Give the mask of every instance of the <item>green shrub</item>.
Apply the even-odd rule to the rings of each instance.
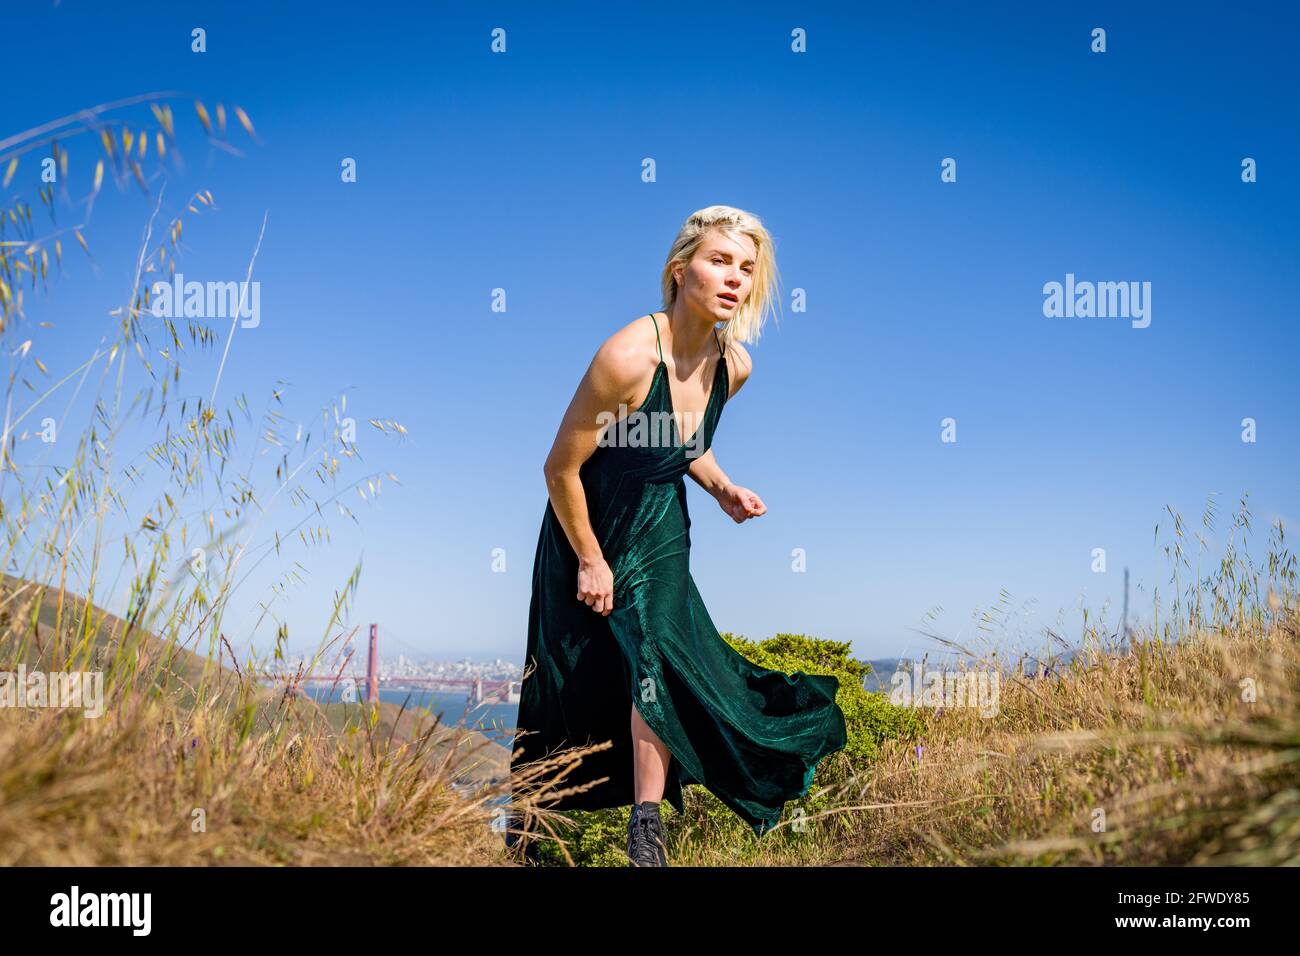
[[[568,842],[568,851],[577,866],[628,866],[626,847],[631,806],[591,811],[573,811],[565,813],[577,826],[557,826],[558,835]],[[567,866],[563,851],[555,841],[543,840],[539,846],[542,865]],[[664,821],[672,812],[665,803]]]

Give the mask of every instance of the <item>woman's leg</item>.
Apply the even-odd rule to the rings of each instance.
[[[670,753],[668,748],[642,719],[634,704],[631,713],[631,728],[633,743],[635,801],[639,804],[647,801],[660,802],[663,796]]]

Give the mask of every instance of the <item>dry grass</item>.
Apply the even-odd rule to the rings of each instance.
[[[973,710],[947,709],[933,718],[919,757],[913,747],[892,746],[860,780],[862,802],[885,804],[860,831],[851,856],[860,863],[887,864],[1019,862],[1101,864],[1293,863],[1300,859],[1299,725],[1296,720],[1297,630],[1293,620],[1268,638],[1235,640],[1205,634],[1176,647],[1142,642],[1131,656],[1074,666],[1059,680],[1018,680],[1003,688],[1001,713],[986,721]],[[1261,694],[1255,704],[1241,701],[1241,678],[1254,677]]]
[[[1098,633],[1092,649],[1051,677],[1023,677],[1017,668],[1002,668],[1000,709],[991,719],[970,708],[948,708],[932,715],[921,747],[893,745],[845,786],[839,802],[883,805],[860,815],[841,859],[863,864],[1293,865],[1300,862],[1300,619],[1297,609],[1294,566],[1280,524],[1275,526],[1266,566],[1257,568],[1230,542],[1214,577],[1196,580],[1159,633],[1130,634],[1123,649],[1108,648]],[[1248,528],[1249,514],[1243,501],[1234,530]]]
[[[386,703],[374,708],[338,704],[322,705],[281,688],[271,688],[139,631],[131,636],[124,621],[107,614],[100,621],[83,662],[113,676],[103,717],[85,717],[80,709],[0,708],[0,865],[455,864],[500,862],[500,838],[488,831],[493,799],[502,796],[506,751],[477,732],[449,726]],[[7,577],[0,598],[10,624],[0,642],[2,667],[58,670],[51,620],[57,616],[58,593]],[[80,630],[80,601],[65,601],[71,607],[62,619],[70,632]]]

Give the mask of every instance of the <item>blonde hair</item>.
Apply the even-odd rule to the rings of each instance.
[[[750,294],[731,317],[724,322],[718,331],[724,350],[732,340],[749,343],[758,339],[768,311],[774,311],[778,278],[771,236],[756,215],[725,205],[713,205],[692,213],[686,220],[672,244],[661,277],[663,309],[670,312],[679,292],[673,270],[678,263],[684,266],[692,260],[708,230],[717,228],[733,239],[747,235],[757,247]]]

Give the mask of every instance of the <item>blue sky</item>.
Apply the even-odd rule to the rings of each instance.
[[[1049,625],[1077,639],[1081,604],[1116,619],[1125,565],[1133,571],[1133,612],[1169,574],[1152,534],[1168,503],[1194,528],[1212,492],[1224,516],[1248,492],[1260,548],[1271,520],[1298,518],[1296,266],[1296,14],[1262,5],[1180,5],[1176,13],[1121,4],[883,7],[817,12],[792,4],[343,5],[286,3],[239,11],[218,3],[62,3],[7,9],[4,46],[9,75],[31,78],[5,105],[0,138],[100,102],[174,89],[186,168],[169,173],[164,216],[195,190],[211,189],[220,209],[186,224],[186,278],[242,279],[265,213],[268,227],[253,277],[262,283],[261,326],[235,334],[217,403],[244,391],[259,411],[277,380],[288,382],[283,413],[308,423],[344,392],[356,420],[397,419],[410,431],[403,443],[360,428],[361,469],[398,474],[372,506],[351,497],[361,528],[336,519],[330,547],[290,553],[310,574],[276,602],[298,650],[316,646],[334,593],[359,557],[364,565],[351,623],[379,622],[384,652],[523,659],[533,552],[547,496],[540,469],[568,400],[601,340],[655,307],[664,254],[684,218],[718,202],[755,211],[775,237],[783,314],[750,349],[756,371],[720,423],[713,450],[730,477],[762,495],[769,513],[737,527],[691,482],[692,572],[717,626],[758,639],[784,630],[852,641],[859,657],[893,656],[932,647],[917,631],[928,610],[943,608],[930,627],[952,638],[974,635],[972,616],[1007,591],[1029,636]],[[106,311],[123,302],[150,199],[107,186],[87,230],[99,269],[69,253],[64,276],[27,311],[56,325],[31,336],[52,373],[76,364],[112,326]],[[1151,282],[1151,326],[1137,330],[1124,318],[1046,318],[1043,283],[1077,280]],[[232,133],[242,158],[204,144],[190,105],[193,95],[247,109],[260,142]],[[253,626],[270,577],[258,572],[234,598],[223,629],[237,646],[269,647],[275,625]],[[85,135],[68,141],[79,197],[99,151]],[[201,355],[185,391],[207,395],[217,357]],[[1258,161],[1258,183],[1241,182],[1242,157]],[[192,27],[207,30],[207,53],[190,52]],[[342,158],[357,160],[357,183],[340,182]],[[1107,52],[1090,52],[1092,28],[1107,29]],[[1258,441],[1241,442],[1241,419],[1257,419]],[[940,442],[941,420],[957,420],[957,443]],[[791,52],[792,29],[806,29],[808,53]],[[945,157],[957,159],[957,182],[939,181]],[[491,30],[506,30],[507,53],[491,53]],[[1107,574],[1090,570],[1095,547],[1107,549]],[[807,572],[791,572],[791,549],[807,551]],[[508,311],[491,311],[492,289],[506,289]],[[492,573],[492,549],[505,548],[507,572]],[[32,187],[29,163],[5,195]],[[654,157],[658,181],[641,181],[643,158]],[[807,312],[791,312],[792,290],[805,290]]]

